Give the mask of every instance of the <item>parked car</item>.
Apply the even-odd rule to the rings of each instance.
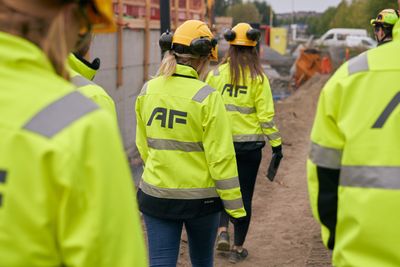
[[[365,29],[361,29],[341,28],[335,28],[329,30],[324,34],[322,36],[319,40],[316,40],[317,45],[332,46],[339,46],[346,45],[346,40],[348,36],[367,37],[368,37],[367,32]]]

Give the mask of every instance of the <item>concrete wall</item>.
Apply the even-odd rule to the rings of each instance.
[[[125,29],[123,33],[123,85],[118,88],[116,87],[117,77],[117,49],[118,45],[116,33],[110,34],[100,34],[95,36],[90,51],[90,58],[100,57],[101,61],[101,67],[94,80],[95,82],[103,87],[116,102],[119,124],[123,139],[125,148],[131,156],[135,153],[135,131],[136,127],[135,106],[136,98],[140,91],[144,83],[143,78],[144,47],[145,43],[144,30],[135,30]],[[160,63],[160,50],[158,44],[160,34],[158,30],[151,30],[150,53],[150,57],[149,76],[155,75]]]

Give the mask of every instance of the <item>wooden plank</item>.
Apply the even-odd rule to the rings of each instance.
[[[118,0],[118,27],[117,38],[118,42],[117,55],[117,80],[116,84],[117,90],[123,83],[123,74],[122,70],[123,62],[123,15],[123,0]]]
[[[151,0],[146,0],[146,8],[145,27],[145,35],[144,54],[144,65],[143,82],[145,82],[148,80],[149,72],[149,66],[150,46],[150,20],[151,12],[150,8]]]

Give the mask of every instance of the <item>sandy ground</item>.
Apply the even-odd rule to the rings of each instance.
[[[330,254],[323,246],[320,240],[320,232],[319,227],[312,217],[308,199],[306,176],[306,162],[309,146],[309,137],[319,94],[328,77],[319,75],[314,77],[288,98],[276,104],[276,122],[283,136],[283,148],[284,158],[275,181],[271,182],[265,178],[266,171],[271,155],[271,150],[269,146],[264,149],[263,158],[257,179],[255,194],[253,202],[253,217],[245,245],[249,252],[249,256],[244,262],[236,264],[236,266],[249,267],[321,267],[330,266]],[[188,259],[186,235],[182,235],[181,252],[178,267],[191,266]],[[228,261],[226,255],[216,253],[214,266],[219,267],[232,265]]]

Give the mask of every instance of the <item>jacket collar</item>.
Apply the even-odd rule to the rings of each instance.
[[[87,65],[83,62],[77,57],[72,53],[70,53],[68,57],[68,64],[71,69],[76,72],[83,76],[89,80],[93,80],[96,74],[97,70],[93,69],[89,66]]]
[[[20,37],[3,32],[0,32],[0,64],[11,64],[15,65],[19,68],[21,68],[26,65],[26,66],[47,70],[52,72],[56,72],[55,71],[52,65],[47,57],[40,48],[33,43],[27,40]]]
[[[188,76],[188,78],[192,78],[199,79],[199,76],[196,70],[192,67],[187,65],[177,64],[175,72],[176,75],[177,73],[177,76]]]

